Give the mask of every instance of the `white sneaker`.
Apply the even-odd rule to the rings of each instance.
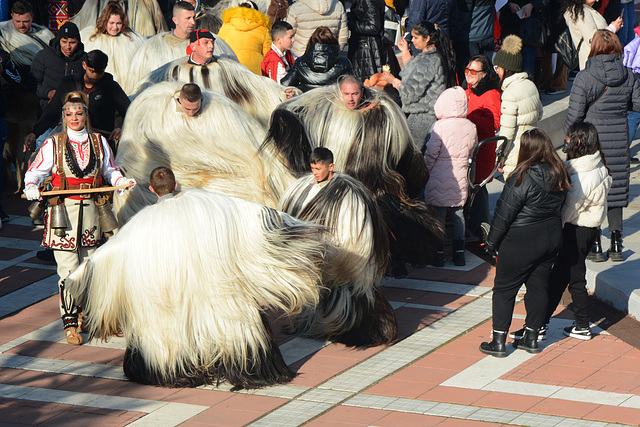
[[[583,328],[578,327],[574,325],[573,327],[567,327],[563,329],[564,335],[570,337],[583,340],[590,340],[592,337],[592,335],[589,327]]]

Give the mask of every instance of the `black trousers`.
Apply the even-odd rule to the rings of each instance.
[[[556,262],[552,269],[549,281],[549,299],[545,323],[548,323],[553,313],[557,307],[568,284],[572,298],[574,317],[578,327],[584,328],[589,326],[588,299],[588,293],[586,287],[586,265],[585,260],[598,234],[598,228],[583,227],[572,224],[566,224],[563,231],[563,245]]]
[[[522,284],[526,284],[525,305],[527,313],[525,323],[529,328],[538,329],[543,326],[548,304],[548,282],[551,269],[561,248],[562,242],[562,225],[559,215],[540,223],[517,227],[512,227],[507,233],[499,248],[493,294],[493,329],[499,331],[508,331],[511,323],[515,301],[518,291]]]

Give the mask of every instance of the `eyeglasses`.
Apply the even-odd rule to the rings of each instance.
[[[465,74],[470,74],[473,76],[477,75],[480,73],[485,72],[482,70],[475,70],[467,68],[464,69]]]

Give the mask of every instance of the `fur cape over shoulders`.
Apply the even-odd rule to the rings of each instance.
[[[182,57],[159,68],[147,76],[134,91],[135,96],[154,83],[165,81],[178,81],[184,83],[196,83],[203,89],[208,89],[219,93],[230,99],[255,118],[267,128],[271,114],[281,102],[286,99],[285,87],[268,78],[256,75],[247,68],[236,61],[224,58],[218,58],[205,66],[187,64],[188,57]],[[298,89],[293,90],[300,94]]]
[[[318,301],[319,268],[326,249],[324,229],[255,203],[202,190],[188,190],[142,210],[65,280],[66,287],[83,307],[91,337],[106,339],[121,329],[125,334],[126,346],[123,368],[129,379],[145,384],[179,387],[214,383],[224,378],[237,388],[252,388],[287,382],[294,377],[284,361],[264,315],[264,308],[275,307],[291,315]]]
[[[129,0],[127,1],[115,1],[122,7],[126,14],[129,25],[134,31],[144,37],[151,37],[168,29],[160,8],[156,0]],[[80,11],[71,19],[81,30],[87,27],[95,26],[98,18],[111,0],[86,0],[83,5]]]
[[[315,307],[308,307],[292,319],[287,331],[297,335],[336,341],[350,346],[379,345],[392,341],[397,333],[397,323],[394,311],[380,292],[379,287],[388,262],[389,250],[386,227],[373,196],[361,183],[345,174],[337,173],[326,183],[318,184],[313,176],[309,174],[299,179],[288,189],[280,202],[280,209],[302,220],[326,226],[331,235],[330,239],[336,247],[335,251],[327,254],[325,267],[323,271],[323,283],[328,290],[321,292],[320,303]]]
[[[17,65],[30,67],[36,54],[41,50],[48,47],[49,43],[55,36],[46,28],[36,24],[32,24],[33,33],[29,35],[23,34],[16,30],[11,19],[0,23],[0,47],[11,55],[11,58]]]
[[[139,184],[130,192],[115,197],[114,209],[121,224],[150,203],[154,203],[156,197],[148,190],[149,174],[157,165],[172,168],[181,189],[200,188],[231,195],[275,208],[279,198],[295,178],[276,159],[266,158],[267,152],[259,152],[259,146],[264,136],[264,128],[252,117],[227,98],[210,90],[203,90],[203,101],[200,113],[192,118],[181,111],[176,99],[182,84],[177,82],[165,82],[153,86],[146,90],[134,100],[128,109],[118,150],[116,161],[127,177],[135,178]]]
[[[146,41],[146,38],[133,31],[122,33],[115,37],[110,36],[106,34],[95,34],[95,25],[81,30],[81,38],[85,47],[85,51],[89,52],[95,49],[99,49],[107,55],[109,59],[106,71],[112,74],[115,81],[119,83],[122,88],[129,88],[135,83],[130,80],[130,76],[128,72],[130,63],[143,43]]]

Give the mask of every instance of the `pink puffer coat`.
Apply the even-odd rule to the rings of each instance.
[[[425,160],[430,176],[425,188],[425,202],[430,205],[440,207],[456,207],[465,205],[468,193],[468,185],[467,173],[469,165],[469,160],[478,141],[476,127],[471,121],[466,118],[468,107],[465,91],[460,87],[454,87],[446,90],[439,96],[434,106],[434,110],[438,120],[434,126],[429,140],[426,145]]]

